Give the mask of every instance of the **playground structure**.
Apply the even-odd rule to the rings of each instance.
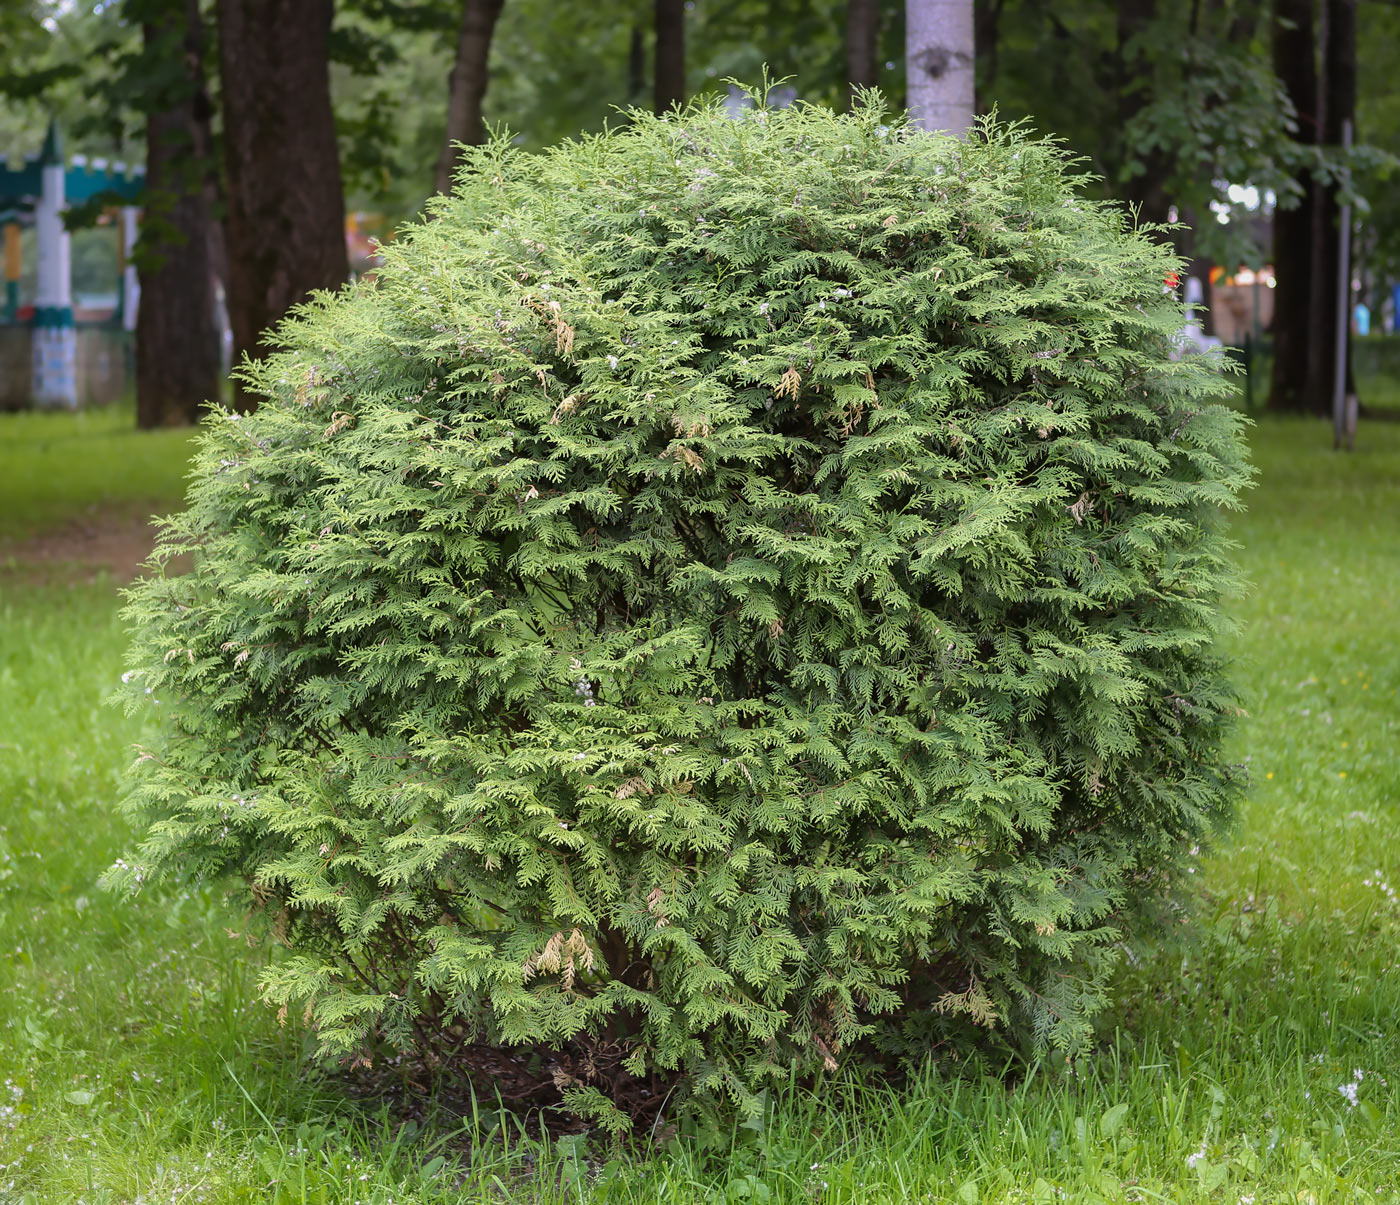
[[[139,287],[130,255],[137,236],[139,202],[144,185],[144,169],[74,155],[65,160],[56,123],[51,122],[40,155],[15,166],[7,159],[0,162],[0,222],[3,226],[5,295],[0,313],[0,409],[35,406],[68,408],[110,400],[124,392],[131,377],[131,334],[135,326]],[[116,309],[108,319],[79,322],[75,316],[71,282],[71,236],[63,221],[67,207],[96,200],[113,210],[118,219],[122,269]],[[22,275],[21,228],[32,224],[37,242],[36,285],[32,308],[20,306],[20,282]]]

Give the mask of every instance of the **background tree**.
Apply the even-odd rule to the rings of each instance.
[[[915,123],[926,129],[962,135],[971,124],[974,114],[975,72],[975,26],[972,0],[906,0],[906,44],[907,106]]]
[[[846,85],[848,106],[856,89],[876,87],[879,79],[878,58],[878,44],[882,13],[881,0],[848,0],[846,7]]]
[[[1343,356],[1348,392],[1352,392],[1348,338],[1338,345],[1338,283],[1343,239],[1350,241],[1350,230],[1339,228],[1341,179],[1334,173],[1325,173],[1313,179],[1310,288],[1307,371],[1304,392],[1305,409],[1314,414],[1331,415],[1338,355]],[[1317,93],[1318,143],[1339,158],[1345,127],[1354,126],[1356,99],[1356,0],[1322,0],[1319,32],[1321,69]],[[1350,309],[1350,291],[1340,304]]]
[[[336,139],[329,92],[329,38],[332,15],[332,0],[218,0],[219,58],[223,105],[225,177],[228,195],[229,311],[236,356],[262,358],[267,330],[288,310],[317,289],[338,287],[348,275],[343,228],[344,206]],[[237,384],[234,406],[250,409],[257,401]]]
[[[128,13],[141,19],[143,50],[130,69],[142,72],[147,80],[147,169],[143,220],[137,260],[141,291],[136,332],[137,426],[154,427],[174,421],[192,422],[205,402],[219,398],[220,366],[213,306],[209,200],[206,185],[212,153],[210,126],[211,105],[203,73],[203,26],[198,0],[128,0]]]
[[[655,53],[654,58],[654,89],[653,102],[655,111],[660,114],[685,101],[687,95],[685,49],[685,0],[654,0]]]
[[[485,128],[482,118],[482,103],[488,80],[488,62],[493,34],[504,0],[463,0],[455,57],[448,88],[446,134],[434,181],[434,191],[441,194],[450,191],[453,173],[460,158],[459,144],[478,145],[485,140]]]
[[[1272,253],[1277,283],[1274,298],[1274,348],[1268,405],[1271,410],[1319,412],[1307,387],[1309,372],[1309,312],[1312,301],[1312,257],[1314,190],[1307,176],[1289,181],[1274,216]],[[1294,114],[1294,136],[1301,148],[1317,144],[1318,138],[1316,61],[1313,0],[1274,0],[1271,16],[1271,42],[1273,66],[1285,90]]]
[[[1230,206],[1226,186],[1246,183],[1279,196],[1278,382],[1273,405],[1298,406],[1331,371],[1313,352],[1332,323],[1332,303],[1313,294],[1336,269],[1314,262],[1314,229],[1336,221],[1314,209],[1336,193],[1337,132],[1319,142],[1317,82],[1339,86],[1343,75],[1316,62],[1324,13],[1330,29],[1350,13],[1375,31],[1356,70],[1371,70],[1366,129],[1400,130],[1374,103],[1392,8],[1345,0],[1199,0],[1172,6],[1153,0],[910,0],[879,0],[709,0],[690,11],[671,0],[598,0],[585,11],[544,0],[342,0],[331,21],[329,0],[293,5],[287,0],[201,0],[227,24],[242,13],[244,34],[230,24],[222,64],[229,110],[221,171],[205,187],[211,264],[222,263],[222,191],[228,189],[228,231],[247,252],[232,257],[255,281],[228,281],[239,347],[259,350],[253,332],[314,287],[343,279],[338,172],[354,209],[369,211],[386,231],[413,213],[450,172],[449,136],[473,142],[486,120],[506,124],[532,150],[604,125],[620,106],[649,96],[653,105],[724,88],[725,78],[787,77],[803,100],[841,106],[854,84],[877,83],[898,106],[906,100],[905,46],[915,64],[908,98],[918,109],[930,85],[928,51],[961,42],[949,64],[976,50],[976,108],[1057,133],[1100,179],[1089,191],[1129,202],[1146,222],[1179,218],[1188,227],[1166,234],[1197,272],[1267,258],[1253,242],[1263,225]],[[0,147],[31,152],[53,112],[87,154],[141,160],[148,115],[160,110],[161,75],[126,70],[141,59],[141,0],[19,0],[5,7],[0,63]],[[1392,202],[1378,178],[1382,159],[1359,150],[1346,159],[1355,181],[1382,211]],[[1374,223],[1364,239],[1370,264],[1400,263],[1400,239]],[[284,16],[288,22],[260,48],[239,42]],[[215,108],[208,138],[223,139],[226,115]],[[964,86],[955,124],[964,123],[973,106]],[[333,111],[339,155],[326,134]],[[1347,38],[1330,39],[1329,63]]]

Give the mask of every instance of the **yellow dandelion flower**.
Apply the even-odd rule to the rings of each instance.
[[[1267,779],[1271,779],[1275,776],[1273,772],[1269,772],[1265,775]]]
[[[1347,778],[1347,771],[1341,771],[1338,775],[1342,778]]]

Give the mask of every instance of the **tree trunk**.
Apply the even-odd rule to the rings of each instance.
[[[455,61],[449,77],[449,92],[446,134],[435,176],[434,191],[443,194],[450,192],[455,169],[460,159],[458,144],[479,145],[485,141],[486,133],[482,117],[482,103],[487,85],[489,53],[495,26],[504,0],[464,0]]]
[[[646,61],[643,28],[638,24],[634,24],[631,29],[627,65],[627,96],[629,105],[637,105],[642,100],[645,89],[646,77]]]
[[[224,110],[224,146],[228,199],[229,312],[237,357],[261,358],[269,348],[264,333],[313,290],[338,288],[349,274],[344,235],[344,206],[335,129],[330,100],[328,50],[333,0],[217,0],[220,69]],[[244,410],[255,407],[257,398],[236,382],[234,406]]]
[[[1143,53],[1131,51],[1132,43],[1157,19],[1156,0],[1124,0],[1116,6],[1115,87],[1119,130],[1125,130],[1148,101],[1152,66]],[[1162,224],[1169,220],[1171,204],[1166,188],[1172,167],[1171,159],[1162,148],[1140,149],[1121,146],[1118,177],[1124,177],[1123,163],[1136,160],[1138,170],[1123,184],[1123,199],[1144,223]],[[1158,235],[1164,242],[1169,241],[1180,252],[1180,240],[1168,235]]]
[[[855,91],[859,88],[874,88],[878,81],[878,46],[881,12],[881,0],[848,0],[846,14],[846,53],[847,75],[846,97],[848,110],[852,107]]]
[[[685,0],[655,0],[654,11],[655,46],[654,111],[658,114],[663,114],[686,100],[685,43]]]
[[[1327,413],[1307,391],[1310,314],[1313,272],[1314,195],[1310,178],[1300,181],[1304,192],[1295,208],[1275,210],[1273,226],[1273,255],[1276,284],[1274,292],[1273,357],[1268,408],[1275,411]],[[1313,0],[1275,0],[1271,36],[1273,65],[1295,111],[1298,125],[1296,139],[1307,146],[1317,142],[1319,132],[1317,119],[1318,91],[1315,61]]]
[[[999,70],[999,45],[1000,21],[1006,0],[979,0],[975,7],[975,46],[977,63],[975,100],[977,112],[986,112],[990,107],[985,101],[985,96],[994,92]]]
[[[942,131],[961,138],[972,124],[975,93],[975,42],[973,0],[906,0],[906,68],[909,112],[914,124],[928,131]]]
[[[210,213],[205,189],[211,152],[209,132],[210,105],[202,65],[202,27],[198,0],[157,0],[142,7],[143,48],[147,63],[166,65],[168,83],[146,119],[147,163],[144,222],[135,257],[141,291],[136,328],[137,427],[148,428],[196,421],[201,405],[218,398],[220,368],[214,321],[209,237]]]
[[[1339,350],[1337,339],[1338,313],[1338,278],[1340,266],[1340,206],[1335,185],[1314,184],[1306,385],[1307,410],[1322,415],[1331,415],[1338,352],[1347,357],[1347,390],[1351,391],[1349,337]],[[1321,75],[1318,87],[1319,141],[1333,151],[1340,150],[1345,122],[1354,121],[1356,98],[1356,0],[1323,0]],[[1349,306],[1349,296],[1341,305]]]

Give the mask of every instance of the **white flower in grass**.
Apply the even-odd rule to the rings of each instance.
[[[609,355],[607,359],[610,369],[615,370],[618,368],[619,362],[619,358],[614,355]]]

